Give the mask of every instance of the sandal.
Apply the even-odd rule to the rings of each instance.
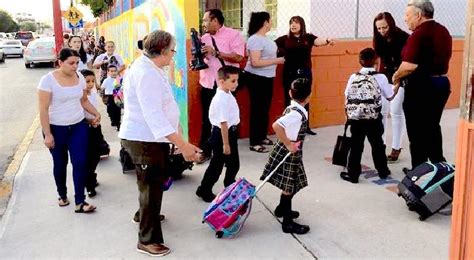
[[[70,203],[68,199],[66,198],[62,199],[64,198],[58,198],[58,206],[60,207],[64,207],[69,205]]]
[[[264,146],[260,145],[254,145],[256,146],[251,146],[249,147],[251,151],[254,151],[260,153],[267,153],[269,152]]]
[[[89,213],[93,212],[96,208],[96,206],[88,204],[87,202],[84,202],[76,206],[75,213]]]
[[[399,150],[395,149],[392,148],[391,154],[387,156],[387,162],[390,163],[396,163],[398,161],[400,153],[401,153],[402,148],[398,149]]]
[[[271,140],[267,138],[265,138],[262,142],[263,145],[274,145],[274,142]]]

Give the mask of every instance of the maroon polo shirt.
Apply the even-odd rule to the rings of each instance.
[[[423,75],[442,75],[447,73],[452,52],[452,38],[447,29],[442,25],[432,20],[420,24],[414,31],[408,39],[402,51],[402,61],[404,61],[419,65],[415,72],[420,73]]]

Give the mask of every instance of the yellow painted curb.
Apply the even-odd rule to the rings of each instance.
[[[32,124],[29,128],[25,136],[20,144],[17,149],[10,164],[9,164],[7,169],[0,184],[0,198],[5,198],[10,196],[12,191],[14,178],[20,167],[24,157],[25,156],[32,141],[34,137],[36,131],[40,124],[39,114],[37,114]]]

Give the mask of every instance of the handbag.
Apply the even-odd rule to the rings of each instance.
[[[344,132],[342,136],[340,134],[337,138],[336,144],[334,148],[332,160],[332,164],[341,166],[345,167],[347,166],[348,158],[351,148],[351,137],[348,137],[346,134],[349,124],[349,121],[347,121],[344,128]]]

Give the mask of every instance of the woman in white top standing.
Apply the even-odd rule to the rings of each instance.
[[[80,36],[74,35],[76,36],[70,36],[68,40],[68,45],[71,49],[75,50],[79,53],[80,57],[79,63],[78,66],[78,71],[85,69],[87,69],[91,70],[92,68],[92,57],[88,54],[87,53],[84,48],[84,44]]]
[[[124,148],[129,152],[136,169],[140,208],[137,216],[140,223],[138,236],[139,240],[137,246],[139,252],[153,256],[162,256],[167,254],[171,251],[164,243],[160,221],[164,216],[160,215],[163,192],[163,186],[167,179],[167,168],[169,163],[170,143],[175,144],[180,150],[187,161],[191,161],[198,158],[199,149],[193,145],[183,140],[179,130],[179,120],[180,112],[164,69],[174,57],[176,43],[174,37],[169,33],[158,29],[149,34],[143,44],[143,55],[137,58],[129,68],[123,80],[123,90],[125,103],[123,121],[119,133]]]
[[[89,213],[94,211],[96,207],[85,202],[85,193],[84,195],[86,172],[87,142],[88,126],[85,120],[84,110],[93,115],[95,118],[92,123],[99,124],[100,120],[100,115],[89,101],[85,90],[86,84],[83,76],[77,72],[77,67],[79,62],[80,56],[78,52],[68,48],[60,50],[59,57],[59,69],[53,71],[42,77],[39,83],[38,88],[40,119],[46,147],[50,150],[53,160],[53,171],[59,197],[58,200],[58,205],[62,207],[69,205],[69,201],[67,197],[67,191],[66,182],[68,158],[68,152],[72,162],[76,209],[75,212],[80,213]]]
[[[248,32],[249,38],[247,42],[247,49],[249,57],[245,68],[250,98],[251,111],[250,116],[250,150],[261,153],[265,153],[269,151],[262,145],[273,145],[273,142],[267,138],[267,132],[269,120],[269,112],[272,98],[273,86],[273,81],[276,74],[276,68],[277,64],[282,64],[286,61],[283,57],[277,58],[277,46],[275,42],[265,36],[271,29],[270,13],[266,12],[253,12],[250,19]]]

